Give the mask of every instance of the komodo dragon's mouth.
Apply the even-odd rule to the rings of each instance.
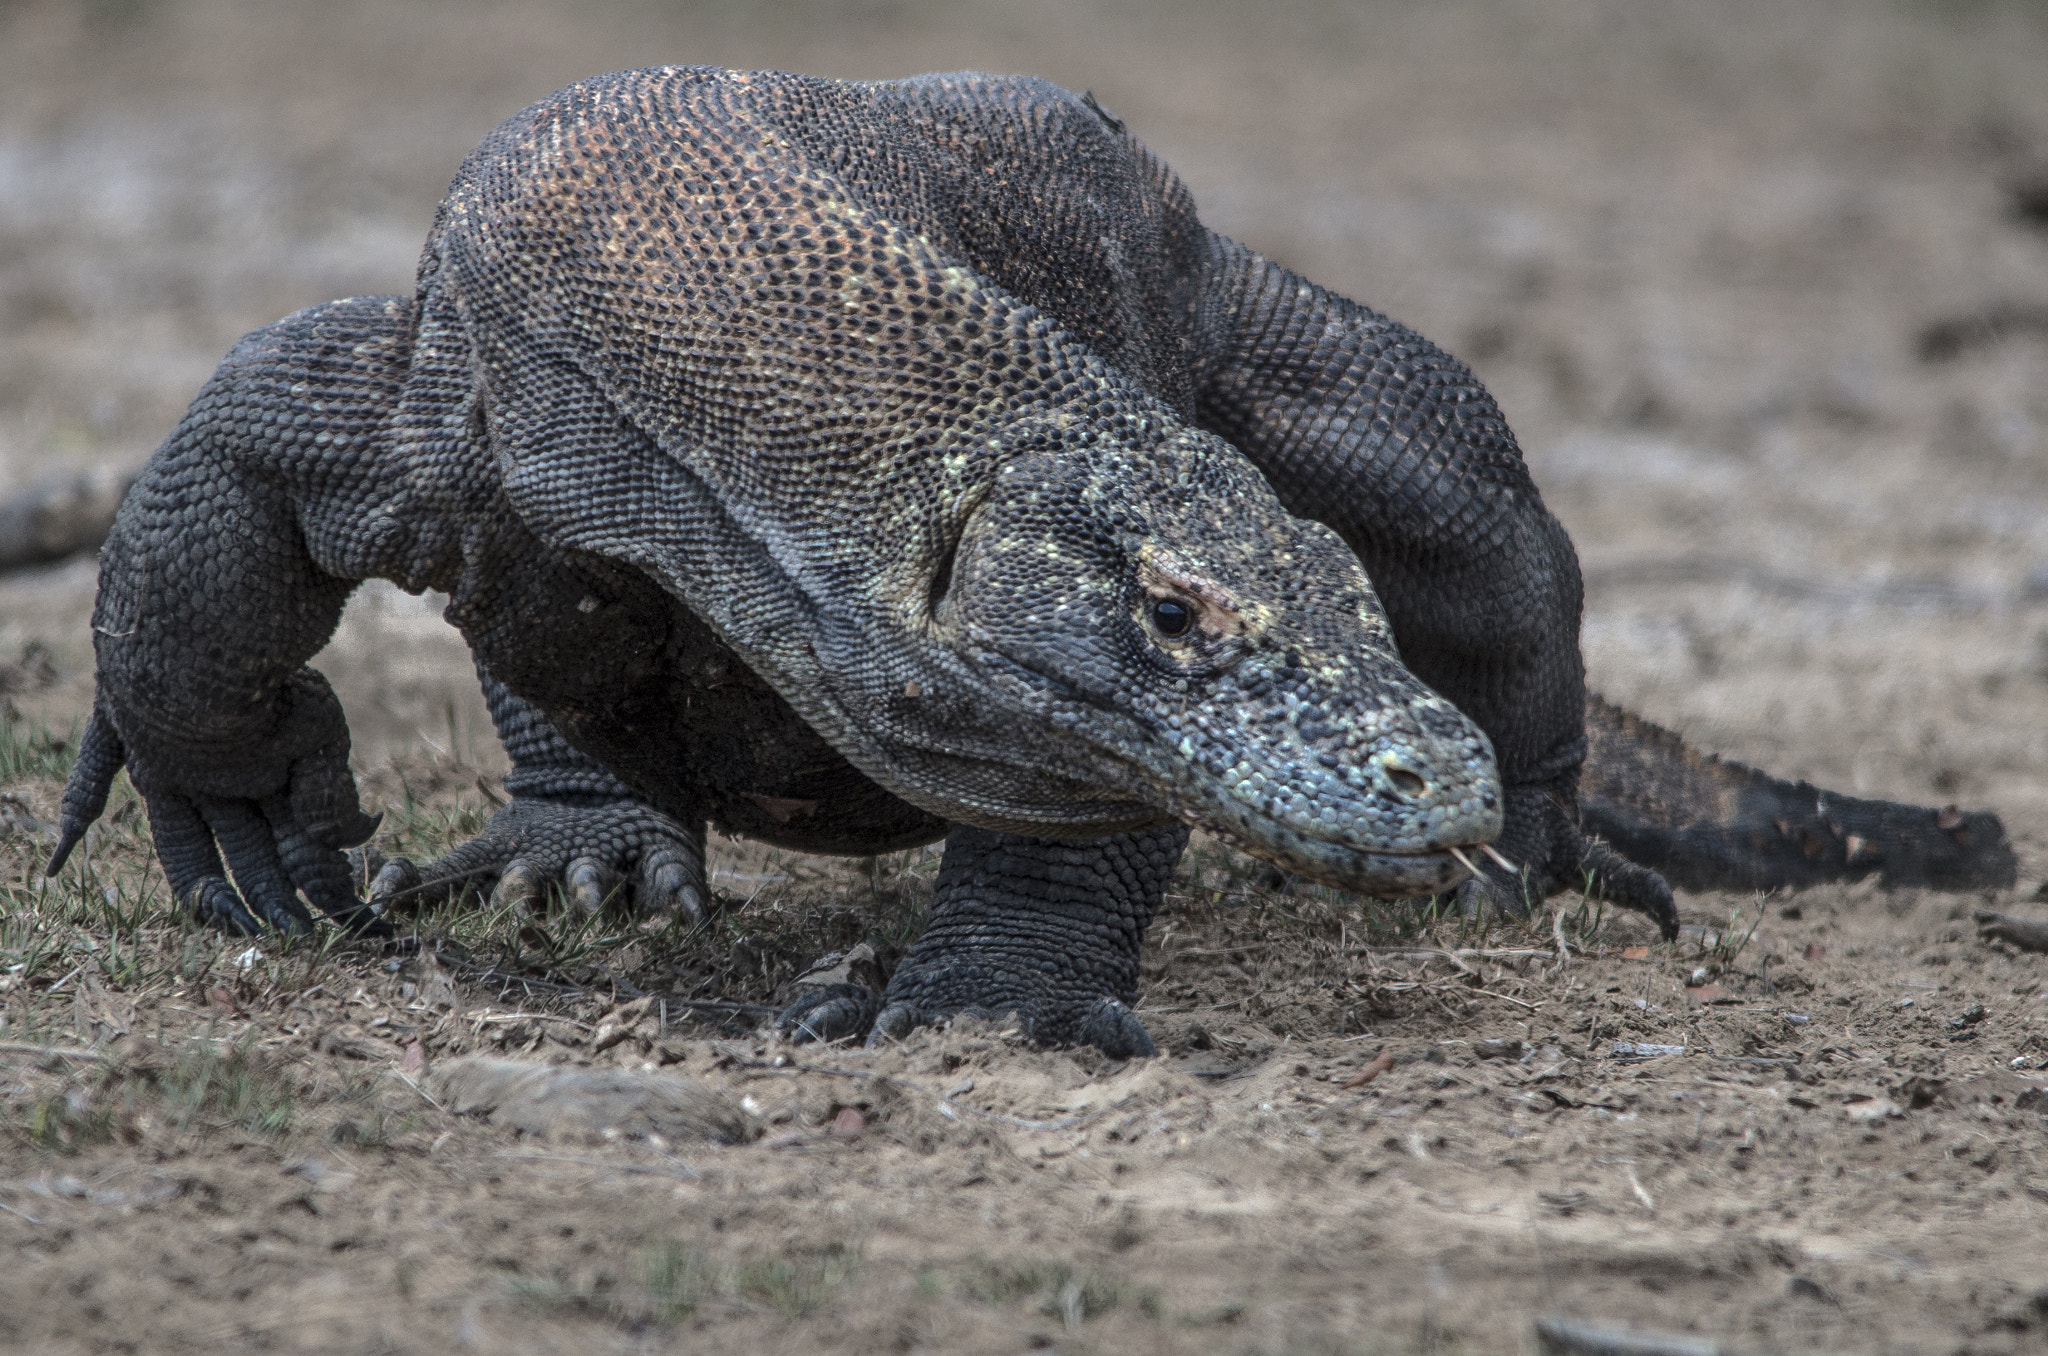
[[[1148,729],[1144,721],[1015,656],[992,648],[982,655],[1046,693],[1108,717],[1140,737],[1114,752],[1118,760],[1153,786],[1156,803],[1181,820],[1245,852],[1312,881],[1363,894],[1390,898],[1440,892],[1453,888],[1473,872],[1470,864],[1499,831],[1498,795],[1445,797],[1434,807],[1416,809],[1402,826],[1401,846],[1378,846],[1319,834],[1228,793],[1221,784],[1205,778],[1176,749],[1166,728]]]
[[[1314,837],[1270,816],[1257,816],[1258,824],[1233,824],[1204,811],[1208,807],[1192,807],[1178,816],[1230,845],[1317,883],[1362,894],[1390,898],[1447,891],[1473,873],[1469,864],[1491,839],[1416,851],[1381,851]]]

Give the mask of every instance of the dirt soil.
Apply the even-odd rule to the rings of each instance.
[[[1531,1350],[1547,1313],[1697,1335],[1728,1351],[2022,1352],[2047,1345],[2048,958],[1978,937],[1972,910],[2048,913],[2048,12],[2025,2],[1226,4],[1214,2],[401,4],[401,0],[0,0],[0,494],[62,469],[144,458],[239,332],[329,296],[404,290],[441,186],[490,124],[559,84],[613,67],[679,60],[869,77],[957,67],[1032,71],[1093,92],[1183,172],[1209,220],[1465,355],[1498,394],[1587,569],[1586,660],[1595,687],[1711,748],[1846,792],[2000,810],[2023,860],[2019,890],[1990,900],[1828,887],[1790,898],[1688,895],[1678,944],[1565,897],[1544,918],[1474,927],[1321,891],[1268,895],[1253,864],[1204,845],[1153,930],[1141,1010],[1167,1056],[1124,1066],[961,1028],[879,1051],[782,1047],[755,1029],[814,960],[865,942],[884,967],[915,929],[936,861],[930,852],[846,864],[718,843],[719,920],[695,934],[458,908],[411,920],[401,946],[227,942],[174,918],[126,788],[82,865],[48,886],[35,873],[90,680],[88,560],[0,581],[0,1345],[7,1350],[1429,1352]],[[366,587],[321,659],[351,710],[365,795],[387,811],[385,850],[432,851],[476,830],[503,769],[459,641],[429,601]],[[566,1120],[546,1134],[459,1109],[448,1071],[479,1053],[687,1082],[709,1121]]]

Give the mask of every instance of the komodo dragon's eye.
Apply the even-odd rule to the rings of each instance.
[[[1193,624],[1193,610],[1186,604],[1174,598],[1153,598],[1150,604],[1150,617],[1154,626],[1163,637],[1176,638],[1185,635]]]

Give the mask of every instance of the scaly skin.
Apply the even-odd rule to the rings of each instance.
[[[1143,932],[1192,825],[1306,876],[1382,896],[1444,890],[1466,876],[1453,851],[1497,840],[1521,869],[1485,885],[1507,906],[1586,879],[1675,927],[1668,888],[1578,833],[1575,790],[1585,750],[1577,562],[1491,400],[1465,367],[1393,321],[1318,288],[1201,226],[1182,185],[1095,104],[1038,81],[966,75],[852,85],[777,74],[664,68],[578,84],[507,121],[465,162],[438,214],[412,298],[355,298],[292,315],[237,345],[126,499],[102,559],[96,710],[66,803],[66,852],[124,760],[148,803],[160,855],[178,898],[227,927],[307,926],[300,898],[359,927],[391,899],[486,879],[519,893],[559,877],[588,905],[626,881],[643,909],[701,909],[704,825],[806,850],[863,854],[948,837],[930,928],[880,997],[839,991],[798,1004],[786,1024],[809,1036],[899,1031],[965,1010],[1018,1011],[1037,1038],[1142,1054],[1151,1043],[1130,1013]],[[391,863],[363,909],[348,891],[341,850],[370,832],[349,784],[339,706],[307,663],[359,579],[448,591],[514,764],[512,799],[480,838],[425,868]]]

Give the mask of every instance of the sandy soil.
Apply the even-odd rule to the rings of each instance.
[[[930,858],[833,865],[720,845],[725,919],[694,939],[434,917],[425,952],[231,946],[168,920],[132,808],[100,840],[92,882],[36,888],[30,866],[58,784],[34,758],[9,764],[0,809],[0,1347],[34,1350],[1486,1351],[1532,1349],[1535,1316],[1559,1312],[1704,1335],[1738,1351],[2034,1351],[2048,1332],[2038,1241],[2048,1217],[2043,958],[1977,940],[1967,900],[1831,888],[1788,900],[1688,896],[1686,938],[1657,948],[1633,921],[1560,916],[1469,935],[1336,897],[1264,898],[1225,854],[1206,853],[1156,928],[1143,1003],[1169,1058],[1124,1068],[959,1030],[883,1052],[784,1050],[751,1033],[747,1004],[775,1004],[818,953],[871,937],[885,956],[914,920]],[[328,296],[404,290],[438,192],[463,152],[500,116],[581,74],[671,59],[871,77],[958,66],[1031,71],[1092,91],[1177,165],[1212,222],[1460,351],[1496,390],[1587,566],[1587,663],[1596,687],[1712,748],[1850,792],[1998,808],[2022,854],[2021,913],[2048,871],[2048,234],[2020,206],[2048,168],[2048,20],[2026,3],[1298,5],[1004,3],[258,5],[251,0],[0,2],[0,493],[62,467],[142,458],[241,331]],[[370,589],[321,660],[350,705],[365,782],[402,842],[442,842],[484,813],[499,760],[457,640],[424,601]],[[749,1143],[524,1135],[428,1100],[447,1061],[477,1051],[681,1074],[742,1103]],[[0,580],[0,662],[46,646],[55,671],[21,665],[6,748],[79,719],[89,696],[89,562]]]

